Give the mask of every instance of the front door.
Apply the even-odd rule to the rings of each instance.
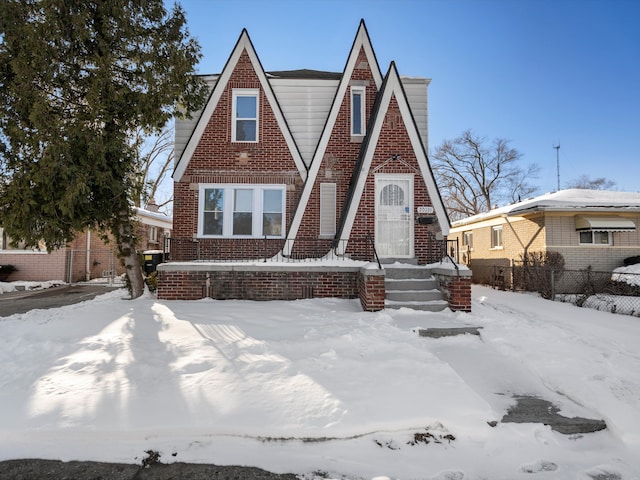
[[[379,257],[388,257],[406,258],[413,257],[413,179],[413,175],[388,174],[376,176],[376,215],[375,246]]]

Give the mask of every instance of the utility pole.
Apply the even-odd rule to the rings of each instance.
[[[558,140],[558,144],[553,146],[553,147],[556,151],[557,175],[557,191],[560,191],[560,170],[559,155],[560,143]]]

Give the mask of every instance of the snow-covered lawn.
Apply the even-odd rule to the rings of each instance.
[[[55,280],[57,281],[27,281],[5,282],[0,282],[0,294],[18,291],[40,290],[49,288],[64,284],[65,282]]]
[[[543,300],[532,295],[496,291],[473,286],[473,314],[444,312],[435,314],[406,310],[363,313],[357,300],[304,300],[291,302],[205,301],[159,301],[149,296],[131,302],[119,290],[81,304],[0,318],[0,460],[31,457],[139,463],[146,449],[158,450],[163,461],[253,465],[277,472],[295,472],[310,480],[323,471],[331,478],[454,479],[640,479],[640,319]],[[605,419],[608,429],[583,435],[562,435],[543,425],[499,422],[514,401],[512,395],[538,395],[558,405],[563,415]],[[448,326],[482,326],[481,337],[472,335],[435,339],[419,337],[415,329]]]

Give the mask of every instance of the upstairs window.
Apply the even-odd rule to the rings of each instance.
[[[351,86],[351,135],[356,136],[363,136],[365,133],[365,87]]]
[[[256,89],[233,89],[232,124],[232,142],[258,142],[258,99],[259,91]]]

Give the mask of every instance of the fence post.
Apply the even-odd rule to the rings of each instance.
[[[550,281],[551,285],[550,300],[555,301],[556,290],[555,285],[555,270],[551,269],[550,270],[550,274],[551,278]]]
[[[497,279],[496,270],[497,266],[495,265],[493,265],[492,284],[492,288],[495,289],[496,289],[496,277]]]

